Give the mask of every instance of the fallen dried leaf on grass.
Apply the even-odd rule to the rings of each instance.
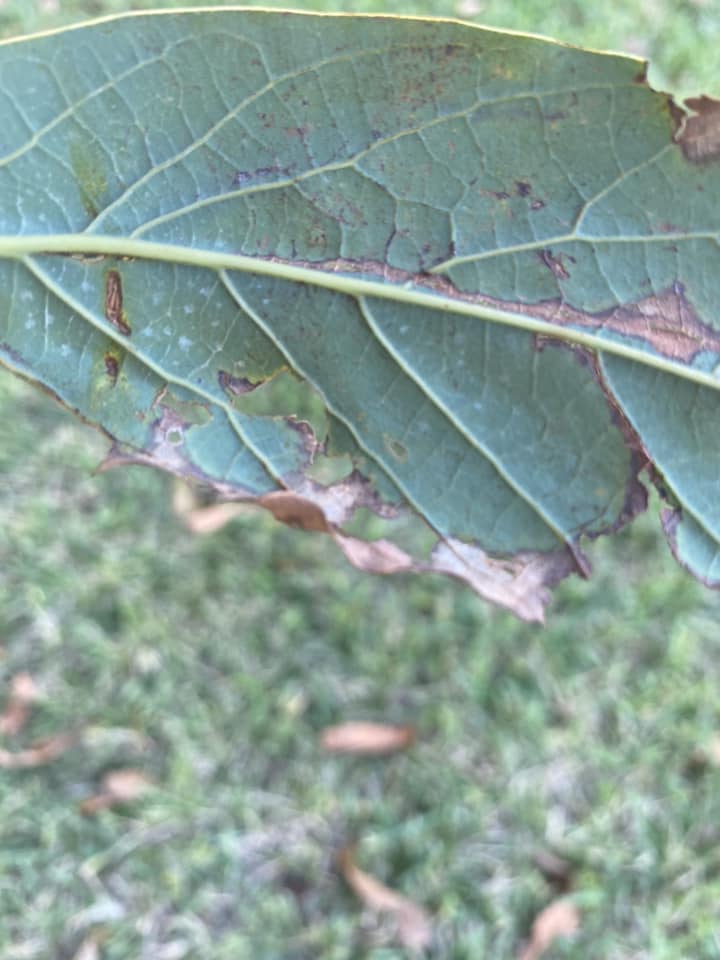
[[[580,927],[580,916],[577,906],[569,899],[560,899],[552,902],[537,915],[533,923],[529,942],[520,956],[520,960],[538,960],[558,938],[572,936]]]
[[[532,859],[535,866],[543,876],[547,883],[551,885],[556,893],[566,893],[571,887],[573,871],[573,863],[549,850],[541,849],[534,854]]]
[[[44,765],[53,761],[65,752],[78,741],[79,735],[75,733],[68,733],[55,736],[39,742],[26,750],[14,751],[0,750],[0,769],[25,769]]]
[[[716,769],[720,767],[720,734],[715,734],[707,743],[693,750],[686,764],[686,772],[691,775],[704,773],[707,769]]]
[[[329,752],[369,755],[383,755],[406,749],[415,741],[415,729],[409,726],[394,726],[380,723],[360,722],[349,722],[340,725],[328,727],[322,732],[320,740],[322,747]]]
[[[40,691],[29,673],[22,672],[12,677],[10,681],[10,691],[5,709],[0,717],[0,734],[13,736],[20,732],[26,724],[30,713],[31,705],[40,698]]]
[[[173,511],[191,533],[198,535],[209,535],[223,528],[226,524],[239,515],[250,512],[254,509],[246,504],[234,502],[225,502],[212,504],[205,506],[200,505],[191,488],[186,484],[179,482],[175,485],[172,502]]]
[[[420,952],[428,948],[432,941],[432,929],[428,915],[422,908],[404,896],[389,888],[369,874],[355,866],[352,850],[345,847],[338,856],[338,865],[343,878],[356,895],[368,909],[391,917],[395,924],[398,940],[403,947],[414,952]]]
[[[109,808],[116,805],[134,802],[148,792],[153,786],[151,779],[144,773],[139,770],[129,768],[109,772],[101,779],[101,791],[81,802],[80,809],[83,814],[94,814],[100,810]]]
[[[100,956],[100,940],[97,934],[93,934],[82,942],[78,950],[74,955],[73,960],[99,960]]]

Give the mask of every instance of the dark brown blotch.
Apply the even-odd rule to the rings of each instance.
[[[538,256],[541,261],[553,274],[559,280],[565,280],[569,279],[570,275],[563,262],[565,258],[572,260],[568,255],[554,255],[550,249],[545,249],[539,252]]]
[[[127,337],[132,333],[123,309],[123,292],[121,276],[117,270],[111,270],[106,273],[105,284],[105,297],[104,310],[106,319],[120,332]]]
[[[111,386],[114,387],[118,379],[120,364],[117,356],[110,352],[106,352],[104,355],[104,362],[106,374],[111,383]]]
[[[218,383],[221,389],[226,393],[232,396],[239,396],[251,392],[257,388],[264,381],[253,382],[246,378],[237,377],[221,369],[218,373]]]

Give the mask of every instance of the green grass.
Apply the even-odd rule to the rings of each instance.
[[[514,959],[535,915],[555,895],[533,863],[538,851],[554,851],[574,864],[572,896],[582,910],[581,932],[545,956],[578,960],[704,960],[720,957],[720,769],[696,760],[720,730],[720,601],[677,569],[658,532],[657,511],[612,542],[596,544],[592,582],[568,581],[559,590],[544,631],[490,610],[459,585],[438,580],[366,578],[340,561],[327,541],[275,526],[264,514],[244,516],[212,538],[190,538],[171,512],[171,481],[138,468],[92,476],[105,444],[38,393],[4,374],[0,386],[0,692],[13,674],[29,669],[46,694],[24,732],[1,745],[15,750],[66,729],[83,730],[79,744],[52,765],[22,772],[0,771],[0,957],[70,959],[91,932],[99,935],[103,960],[362,960],[401,960],[386,927],[362,911],[336,874],[333,856],[346,841],[358,841],[359,864],[429,909],[438,935],[432,957]],[[716,59],[720,11],[714,3],[609,4],[619,20],[589,4],[485,3],[477,19],[608,47],[638,36],[658,50],[667,81],[691,89],[706,83]],[[316,742],[323,726],[352,718],[414,723],[419,744],[405,754],[377,761],[327,757]],[[136,766],[154,777],[159,788],[142,801],[89,818],[77,809],[107,769]],[[40,16],[33,5],[9,2],[0,7],[0,29],[18,31],[127,8],[125,3],[61,3],[57,14]],[[453,5],[439,2],[405,5],[407,11],[452,15]]]

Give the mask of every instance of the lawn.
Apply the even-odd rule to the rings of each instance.
[[[326,540],[281,528],[260,512],[243,515],[211,537],[191,537],[172,510],[173,481],[138,468],[93,475],[105,443],[39,393],[3,372],[0,381],[0,712],[7,701],[12,678],[29,671],[40,692],[22,729],[0,737],[0,749],[19,751],[45,738],[71,732],[75,742],[53,762],[22,770],[0,769],[0,956],[5,960],[402,960],[406,955],[388,918],[364,909],[337,872],[337,853],[352,843],[359,866],[426,909],[436,937],[429,955],[450,960],[510,960],[519,957],[536,915],[562,892],[579,909],[579,930],[543,954],[551,960],[709,960],[720,957],[720,602],[675,566],[659,530],[657,501],[634,528],[593,547],[594,578],[561,585],[543,630],[491,610],[460,585],[438,579],[369,578],[346,566]],[[681,92],[719,92],[720,5],[712,0],[612,0],[604,6],[534,0],[454,3],[430,0],[391,11],[458,16],[598,47],[629,49],[655,58],[654,81]],[[414,725],[418,740],[408,751],[381,758],[328,755],[319,739],[326,726],[351,719]],[[0,4],[0,30],[5,36],[123,10],[184,3],[6,1]],[[136,799],[89,815],[80,808],[110,770],[142,770],[155,787]],[[388,10],[375,0],[340,5],[320,1],[295,8]],[[550,877],[551,854],[563,864],[561,882]]]

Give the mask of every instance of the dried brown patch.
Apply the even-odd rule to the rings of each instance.
[[[502,607],[528,622],[543,622],[544,609],[550,598],[549,588],[574,570],[587,575],[589,567],[579,548],[572,544],[548,554],[522,553],[510,559],[492,557],[477,546],[448,537],[439,539],[429,560],[418,561],[388,539],[365,541],[342,532],[341,525],[363,506],[389,519],[400,511],[397,505],[383,502],[365,478],[355,471],[342,481],[326,487],[300,476],[285,479],[297,489],[274,491],[260,496],[209,477],[185,459],[182,448],[172,436],[185,427],[173,411],[166,410],[154,426],[150,448],[145,451],[128,450],[115,444],[98,470],[132,464],[160,467],[186,480],[199,481],[225,500],[246,502],[268,509],[278,521],[299,529],[327,534],[335,541],[351,564],[361,570],[376,574],[418,573],[431,572],[450,575],[463,581],[485,599]]]
[[[632,303],[596,313],[585,313],[558,301],[548,301],[534,305],[518,304],[493,301],[492,305],[530,316],[535,316],[562,327],[573,326],[588,329],[594,332],[611,331],[642,341],[665,358],[690,364],[698,353],[706,351],[720,353],[720,332],[701,321],[685,294],[684,286],[677,281],[670,288]]]
[[[510,559],[494,558],[476,546],[449,538],[439,542],[433,552],[430,563],[419,568],[429,571],[448,574],[466,582],[483,598],[512,612],[524,621],[543,623],[545,608],[550,599],[550,588],[578,567],[570,550],[563,550],[553,553],[521,553]]]
[[[177,511],[194,530],[196,517],[200,532],[217,529],[243,508],[238,501],[264,507],[280,522],[300,529],[327,534],[334,539],[351,564],[364,571],[379,574],[432,572],[453,576],[465,582],[483,598],[510,611],[527,622],[542,622],[552,586],[573,571],[587,578],[591,569],[578,544],[571,540],[549,553],[523,552],[514,557],[492,556],[474,544],[441,535],[428,561],[416,559],[388,540],[365,541],[345,533],[341,527],[362,507],[388,519],[398,516],[400,505],[383,501],[369,480],[356,470],[341,480],[326,486],[304,475],[301,464],[296,472],[281,479],[288,487],[259,496],[234,484],[209,477],[188,459],[184,441],[185,431],[192,428],[177,410],[164,405],[161,393],[156,402],[160,415],[153,421],[145,450],[131,450],[115,444],[100,469],[129,464],[143,464],[163,468],[183,479],[200,482],[224,502],[196,511],[192,504]],[[634,450],[624,509],[612,528],[619,526],[645,506],[645,492],[636,475],[646,461],[633,432],[609,399],[617,425],[626,431],[626,442]],[[297,430],[305,451],[306,464],[310,464],[319,446],[310,427],[302,421],[287,421]],[[593,364],[598,381],[604,387],[597,359],[590,351],[573,347],[580,363]],[[447,281],[431,276],[427,280],[439,290]],[[546,342],[565,346],[564,341],[544,338]]]
[[[682,115],[674,140],[680,145],[686,158],[691,162],[701,164],[720,158],[720,101],[706,96],[688,99],[684,105],[694,112],[689,115]]]
[[[575,326],[597,332],[610,331],[641,340],[662,356],[689,364],[698,353],[705,351],[720,353],[720,331],[701,321],[687,297],[682,283],[676,281],[670,288],[637,301],[594,313],[579,310],[558,299],[531,303],[510,301],[462,291],[440,274],[414,273],[394,268],[377,261],[357,261],[340,258],[319,262],[287,260],[271,256],[270,260],[311,269],[377,278],[399,286],[409,286],[461,302],[486,306],[538,319],[559,327]],[[538,256],[558,278],[569,277],[565,254],[540,251]],[[548,330],[546,337],[562,339],[562,334]]]
[[[358,508],[364,507],[384,519],[395,519],[401,511],[400,505],[384,501],[374,489],[369,480],[358,471],[354,470],[344,478],[328,486],[320,484],[303,476],[288,478],[293,489],[300,495],[309,498],[322,509],[329,523],[338,526],[350,520]],[[358,566],[363,566],[359,560],[350,560]],[[351,545],[348,552],[353,553]],[[344,551],[345,546],[340,544]]]
[[[328,533],[333,532],[322,509],[310,500],[300,496],[290,491],[276,491],[262,496],[256,501],[259,505],[270,511],[277,520],[290,526],[308,531]]]
[[[384,539],[372,541],[366,541],[335,531],[334,539],[352,565],[363,571],[385,575],[413,571],[415,567],[412,557],[392,542]]]
[[[692,306],[686,298],[683,284],[675,283],[673,287],[660,294],[642,299],[634,304],[619,307],[601,316],[607,319],[606,327],[620,333],[643,340],[664,356],[687,363],[691,362],[698,353],[706,350],[720,352],[720,333],[701,322]]]

